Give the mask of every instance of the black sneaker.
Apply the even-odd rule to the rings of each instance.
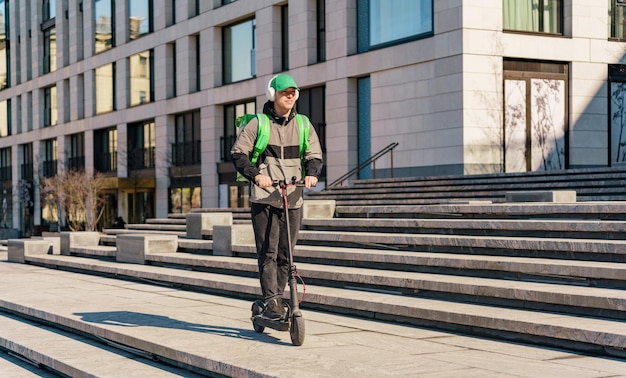
[[[277,298],[271,298],[267,303],[264,310],[263,315],[265,317],[272,320],[279,320],[284,318],[285,313],[285,309]]]

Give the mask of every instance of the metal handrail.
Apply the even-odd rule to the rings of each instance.
[[[371,164],[373,164],[374,168],[374,179],[375,177],[375,164],[376,160],[390,152],[391,152],[391,177],[394,178],[393,150],[399,145],[399,142],[393,142],[357,166],[328,185],[327,184],[327,189],[341,184],[345,181],[350,177],[359,172]]]

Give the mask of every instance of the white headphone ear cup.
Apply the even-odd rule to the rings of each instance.
[[[278,75],[275,75],[277,76],[273,76],[269,81],[266,90],[266,96],[269,101],[275,101],[275,90],[271,85],[273,81]]]
[[[295,93],[295,100],[293,101],[297,101],[299,97],[300,91],[301,90],[296,90]]]

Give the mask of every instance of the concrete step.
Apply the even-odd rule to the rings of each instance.
[[[554,346],[565,346],[576,349],[619,355],[626,344],[626,324],[622,321],[550,312],[545,312],[427,298],[420,298],[386,292],[326,287],[307,284],[302,304],[303,308],[328,310],[352,315],[397,321],[411,324],[432,326],[450,330],[502,337]],[[257,278],[176,269],[154,266],[123,264],[104,261],[95,261],[81,257],[47,255],[31,257],[31,262],[57,268],[99,275],[136,280],[157,284],[247,298],[256,298],[260,293]],[[511,292],[517,284],[511,282]]]
[[[626,202],[580,202],[568,204],[542,203],[509,203],[495,204],[473,203],[453,203],[422,205],[383,206],[372,206],[361,204],[347,206],[338,204],[335,210],[337,217],[415,218],[470,218],[503,219],[511,218],[520,219],[571,219],[624,220],[626,212]]]
[[[331,219],[302,219],[302,230],[321,231],[355,231],[368,232],[442,234],[489,236],[522,236],[571,238],[626,239],[626,221],[574,220],[548,219],[539,220],[530,219],[444,219],[426,218],[422,219],[374,218],[335,218]]]
[[[186,225],[186,219],[184,218],[180,219],[174,218],[148,218],[150,219],[146,219],[146,224],[154,224],[173,225]]]
[[[302,230],[299,234],[298,244],[333,246],[356,247],[434,252],[513,256],[538,257],[562,259],[574,259],[592,261],[626,262],[626,240],[579,239],[523,237],[476,236],[468,235],[414,234],[364,232],[313,231]]]
[[[143,351],[136,351],[146,354],[141,356],[113,347],[102,342],[95,341],[96,334],[89,334],[89,338],[25,320],[6,314],[0,313],[0,347],[38,367],[44,373],[55,373],[70,377],[111,377],[120,375],[139,377],[201,377],[190,371],[155,362],[150,354]],[[4,370],[0,375],[8,377],[17,377],[18,375],[6,375],[8,371]],[[42,376],[53,376],[50,374]]]
[[[575,190],[580,201],[613,200],[626,200],[626,172],[615,167],[610,169],[600,168],[560,171],[472,175],[454,175],[446,176],[391,178],[363,180],[356,180],[347,185],[328,188],[320,192],[310,194],[311,198],[325,198],[338,200],[338,204],[346,204],[361,200],[370,204],[435,202],[439,199],[446,200],[453,198],[478,199],[492,198],[497,202],[503,201],[507,192],[546,190]]]
[[[154,223],[147,223],[145,224],[126,224],[126,230],[137,230],[144,231],[142,230],[155,231],[165,231],[182,232],[186,232],[186,223],[180,224]]]
[[[517,281],[489,278],[472,277],[360,268],[315,264],[297,263],[298,273],[310,284],[334,287],[381,290],[411,296],[435,298],[515,307],[523,302],[525,308],[535,308],[587,315],[626,319],[626,291],[622,290],[561,284]],[[257,264],[255,259],[217,256],[198,256],[182,253],[152,254],[146,257],[151,263],[155,264],[257,277]]]

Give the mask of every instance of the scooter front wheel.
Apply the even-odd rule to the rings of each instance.
[[[260,333],[264,332],[265,328],[264,326],[259,325],[255,322],[254,318],[259,315],[263,312],[262,308],[256,300],[252,305],[251,312],[252,310],[252,322],[254,330],[258,333]]]
[[[305,322],[304,317],[300,314],[297,315],[293,314],[291,318],[291,323],[289,333],[290,331],[290,335],[292,342],[292,344],[296,346],[300,346],[304,343],[305,333]]]

